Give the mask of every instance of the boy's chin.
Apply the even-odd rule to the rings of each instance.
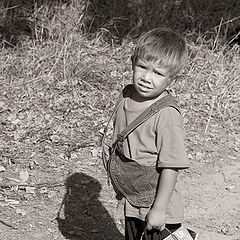
[[[147,92],[137,90],[137,93],[138,97],[144,100],[149,100],[154,99],[158,97],[158,95],[152,93],[145,91]]]

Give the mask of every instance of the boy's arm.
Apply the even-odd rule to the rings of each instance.
[[[178,171],[177,169],[165,168],[162,171],[161,175],[159,176],[157,194],[155,200],[151,209],[147,215],[146,217],[147,227],[148,230],[154,229],[158,228],[161,232],[165,227],[166,221],[166,213],[168,204],[170,200],[172,194],[174,190],[177,179]]]

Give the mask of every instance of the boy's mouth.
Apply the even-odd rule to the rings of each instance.
[[[138,83],[138,86],[142,89],[147,90],[151,90],[152,88],[141,83]]]

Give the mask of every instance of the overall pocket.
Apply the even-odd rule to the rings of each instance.
[[[155,166],[144,166],[139,164],[132,159],[128,158],[123,154],[117,150],[112,153],[109,167],[110,177],[113,183],[117,188],[128,200],[132,205],[142,207],[147,207],[151,206],[153,202],[155,197],[157,184],[159,175],[156,170]]]

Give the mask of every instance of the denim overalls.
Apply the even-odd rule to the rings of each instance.
[[[140,207],[150,207],[153,203],[155,197],[159,175],[162,171],[157,170],[156,166],[144,166],[139,164],[133,159],[129,158],[124,155],[123,148],[123,143],[125,138],[136,128],[152,116],[163,108],[168,107],[175,107],[179,112],[177,104],[173,97],[170,95],[165,96],[154,103],[150,106],[131,123],[118,135],[116,140],[110,149],[110,155],[106,165],[107,165],[107,170],[114,188],[124,196],[133,206]],[[116,111],[120,102],[123,98],[132,94],[129,93],[134,92],[133,85],[127,85],[123,91],[123,94],[118,101],[115,107],[114,113]]]

